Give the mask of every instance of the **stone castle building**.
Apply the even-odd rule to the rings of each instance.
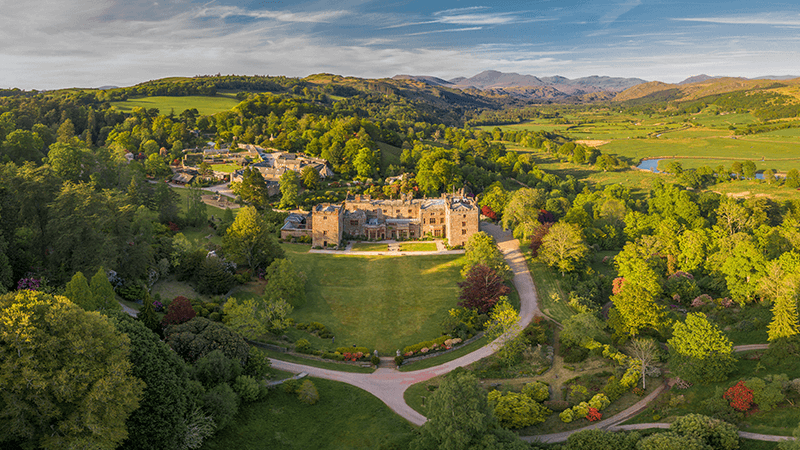
[[[310,236],[313,246],[325,247],[331,245],[339,245],[344,237],[366,240],[403,239],[417,239],[428,235],[438,238],[447,238],[450,246],[463,246],[471,235],[479,231],[479,220],[480,210],[474,199],[466,197],[462,191],[455,194],[445,194],[438,198],[430,199],[413,199],[411,194],[403,194],[400,200],[374,200],[365,195],[348,196],[342,204],[321,204],[314,207],[309,215],[305,216],[294,214],[287,218],[280,235],[284,240],[293,237]]]

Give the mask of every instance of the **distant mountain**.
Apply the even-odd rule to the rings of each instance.
[[[474,89],[491,92],[501,95],[508,95],[523,99],[565,99],[569,97],[578,97],[594,93],[605,92],[616,93],[647,82],[637,78],[621,78],[602,76],[594,76],[572,79],[561,76],[539,77],[514,73],[505,73],[493,70],[487,70],[468,78],[458,77],[446,81],[436,77],[428,76],[396,75],[393,79],[409,79],[423,82],[427,84],[461,89],[465,90]]]
[[[101,90],[119,89],[119,86],[107,85],[103,86],[101,86],[95,89]]]
[[[440,78],[431,76],[417,76],[401,74],[400,75],[396,75],[391,79],[398,80],[409,80],[420,81],[427,84],[437,86],[451,86],[454,84],[452,82],[444,80]]]
[[[797,78],[800,78],[800,76],[794,75],[774,76],[776,75],[766,75],[768,76],[763,76],[752,78],[750,79],[756,79],[777,80],[789,80]]]
[[[705,74],[702,74],[698,75],[689,77],[682,81],[676,84],[680,85],[689,84],[705,81],[707,80],[720,78],[722,77],[714,76],[710,76]]]
[[[800,78],[776,80],[771,78],[750,79],[733,77],[710,77],[699,81],[675,84],[668,84],[660,82],[652,82],[635,86],[617,94],[614,100],[619,101],[645,100],[662,101],[676,100],[681,101],[689,101],[729,92],[753,90],[758,89],[770,89],[783,86],[800,86]]]

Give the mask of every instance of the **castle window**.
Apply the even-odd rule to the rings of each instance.
[[[327,230],[323,230],[323,236],[327,236]]]
[[[462,229],[462,235],[466,235],[467,231],[466,229]]]
[[[409,215],[412,214],[412,210],[410,209],[408,209],[408,213]]]
[[[323,220],[327,220],[327,216],[323,216]]]
[[[462,227],[466,227],[466,222],[462,222]]]
[[[445,223],[445,219],[444,218],[440,218],[440,223],[443,224]]]
[[[351,226],[358,226],[358,221],[356,220],[351,220],[350,223]]]

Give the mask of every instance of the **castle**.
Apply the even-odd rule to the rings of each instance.
[[[314,207],[309,215],[292,214],[286,220],[281,232],[281,239],[290,239],[294,237],[310,236],[314,247],[338,246],[344,236],[360,239],[373,240],[395,239],[399,240],[420,238],[428,235],[438,238],[447,238],[450,246],[463,246],[471,235],[479,231],[479,220],[480,210],[474,199],[465,196],[463,191],[453,194],[445,194],[438,198],[428,199],[413,199],[412,194],[403,194],[399,200],[374,200],[365,195],[348,196],[342,204],[321,204]]]

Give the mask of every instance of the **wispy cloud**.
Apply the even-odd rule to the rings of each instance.
[[[469,27],[465,28],[445,29],[413,33],[408,34],[407,36],[416,36],[430,34],[439,33],[458,32],[471,31],[482,30],[484,27]]]
[[[758,14],[742,16],[730,16],[683,18],[677,18],[671,19],[676,21],[697,22],[701,22],[721,24],[744,25],[796,26],[800,26],[800,15],[787,13],[786,14],[776,13],[770,13],[766,14]]]
[[[255,10],[247,10],[239,7],[231,6],[214,6],[210,7],[204,7],[197,12],[197,17],[214,17],[218,18],[239,17],[247,17],[257,19],[269,19],[284,22],[325,23],[329,23],[335,20],[350,14],[350,12],[342,10],[336,10],[316,12],[300,13],[295,13],[287,11]]]
[[[618,18],[641,4],[641,0],[630,0],[610,5],[599,21],[602,24],[606,25],[615,22]]]

